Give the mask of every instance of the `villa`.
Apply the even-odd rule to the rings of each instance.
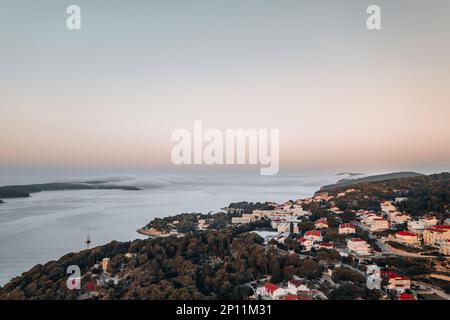
[[[396,233],[395,232],[395,236],[396,240],[402,243],[411,245],[415,245],[419,243],[418,237],[417,234],[405,231],[401,231]]]
[[[381,276],[388,279],[388,283],[386,287],[389,290],[393,290],[399,293],[403,293],[405,290],[409,290],[411,285],[411,282],[409,278],[402,276],[401,276],[395,272],[391,271],[381,271]]]
[[[365,255],[369,255],[371,251],[370,245],[365,241],[359,238],[352,238],[347,240],[347,247],[349,251],[356,254],[357,255],[361,255],[361,256]]]
[[[285,290],[284,289],[279,287],[279,286],[272,283],[267,283],[263,286],[257,288],[256,293],[261,296],[267,300],[274,300],[278,299],[286,294]]]
[[[356,231],[355,227],[353,224],[349,223],[343,223],[345,224],[340,224],[338,229],[338,233],[339,235],[343,235],[354,234]]]
[[[320,219],[316,221],[315,222],[314,224],[316,229],[323,229],[328,228],[328,222],[326,218],[322,218],[324,219]]]
[[[322,236],[320,231],[316,230],[305,231],[304,238],[305,238],[313,242],[318,242],[322,241]]]
[[[423,233],[423,237],[424,241],[425,244],[436,245],[444,241],[445,240],[450,240],[450,226],[441,225],[439,226],[435,226],[425,230]]]

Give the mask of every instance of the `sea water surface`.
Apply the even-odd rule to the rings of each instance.
[[[311,195],[323,185],[333,183],[339,178],[333,175],[323,176],[299,174],[289,174],[273,176],[263,176],[248,173],[230,174],[207,173],[195,174],[166,174],[108,177],[118,184],[142,187],[141,191],[108,190],[53,191],[34,193],[29,198],[5,199],[6,203],[0,205],[0,285],[3,285],[12,278],[29,269],[36,264],[55,260],[67,253],[81,250],[85,248],[84,238],[89,234],[92,240],[91,247],[104,244],[113,240],[126,241],[144,237],[135,232],[154,218],[186,212],[215,212],[232,202],[245,201],[272,201],[281,202]],[[40,178],[33,176],[30,181],[22,177],[17,183],[53,182],[52,177]],[[59,175],[57,181],[73,181],[73,177],[64,179]],[[13,179],[5,179],[1,185],[14,183]],[[88,180],[85,176],[77,180]],[[99,179],[97,175],[91,178]]]

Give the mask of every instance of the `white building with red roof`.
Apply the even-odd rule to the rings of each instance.
[[[359,238],[350,238],[352,239],[347,239],[347,249],[352,253],[363,256],[366,255],[370,255],[371,251],[370,245],[365,241]]]
[[[411,282],[409,278],[407,277],[401,276],[395,272],[391,271],[381,271],[381,274],[382,278],[387,278],[388,282],[387,286],[385,287],[389,290],[393,290],[399,293],[401,293],[405,291],[405,290],[409,290],[411,286]]]
[[[343,213],[343,211],[336,206],[334,206],[329,209],[332,213],[337,214],[338,214],[338,215]]]
[[[310,290],[306,285],[304,281],[300,280],[293,279],[293,280],[288,281],[287,290],[288,290],[290,294],[297,295],[297,293],[302,292],[309,292]]]
[[[305,232],[304,237],[305,238],[313,242],[318,242],[322,241],[322,236],[321,231],[317,230],[310,230]]]
[[[304,237],[299,237],[297,240],[300,244],[301,245],[304,247],[304,251],[310,251],[312,249],[314,242]]]
[[[321,218],[323,219],[319,219],[314,222],[315,228],[318,229],[323,229],[328,228],[328,222],[326,218]]]
[[[344,224],[340,224],[338,228],[338,234],[343,235],[353,234],[356,233],[356,229],[354,225],[350,223],[342,223]]]
[[[322,242],[318,244],[318,249],[334,249],[334,243],[332,242]]]
[[[423,235],[424,243],[427,244],[434,245],[438,245],[442,242],[446,240],[450,240],[450,226],[442,225],[438,225],[440,226],[435,226],[424,230]]]
[[[415,245],[419,243],[419,240],[417,234],[411,232],[405,231],[400,231],[395,233],[395,237],[397,241],[406,244]]]
[[[281,289],[278,285],[271,283],[266,283],[265,285],[257,288],[256,290],[256,294],[260,296],[262,299],[267,300],[276,300],[285,295],[286,295],[286,290],[282,288]]]

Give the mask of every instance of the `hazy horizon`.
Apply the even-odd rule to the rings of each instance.
[[[446,1],[375,1],[382,9],[382,31],[369,31],[366,27],[366,8],[374,1],[282,1],[213,1],[135,1],[132,6],[123,1],[78,1],[82,11],[82,30],[70,31],[65,28],[66,9],[73,1],[0,1],[0,8],[0,151],[0,166],[73,167],[170,169],[171,132],[178,128],[192,129],[193,120],[202,120],[206,128],[280,128],[280,170],[331,170],[335,168],[372,168],[379,171],[404,170],[408,168],[449,168],[450,70],[450,3]]]

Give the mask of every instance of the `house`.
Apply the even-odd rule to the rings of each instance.
[[[271,220],[271,226],[273,229],[277,229],[279,224],[283,223],[284,221],[278,218],[274,218],[272,219]]]
[[[282,222],[277,225],[277,231],[281,233],[290,232],[290,223],[286,222]]]
[[[242,218],[249,218],[251,222],[254,222],[261,219],[261,216],[256,214],[251,213],[245,214],[247,213],[243,213],[242,216]]]
[[[355,227],[353,224],[349,223],[343,223],[345,224],[340,224],[338,228],[338,234],[341,235],[354,234],[356,231]]]
[[[396,207],[389,201],[385,201],[380,204],[381,211],[389,216],[389,214],[395,213],[396,211]]]
[[[328,228],[328,222],[326,218],[324,218],[317,220],[314,224],[316,229],[321,229]]]
[[[301,237],[296,240],[304,247],[304,251],[310,251],[313,246],[314,242],[304,237]]]
[[[419,243],[418,236],[414,233],[413,233],[406,231],[402,231],[395,233],[395,236],[396,240],[402,243],[411,245],[415,245]]]
[[[357,255],[369,255],[371,251],[370,245],[365,241],[359,238],[352,238],[347,240],[347,249],[351,252],[356,254]]]
[[[298,292],[307,292],[311,290],[306,286],[304,282],[300,280],[289,280],[288,283],[287,288],[290,293],[294,295],[297,295]]]
[[[334,197],[328,194],[330,193],[326,192],[323,192],[316,194],[313,199],[318,202],[322,201],[326,201],[327,202],[333,198]]]
[[[209,225],[206,219],[199,219],[197,225],[197,229],[200,230],[207,230],[209,226]]]
[[[318,249],[333,249],[334,247],[334,246],[333,242],[323,242],[318,244]]]
[[[360,209],[356,211],[356,216],[358,217],[362,217],[373,212],[367,211],[369,210]]]
[[[256,293],[264,298],[268,300],[274,300],[278,299],[287,293],[285,291],[284,289],[279,287],[279,286],[272,283],[267,283],[263,286],[257,288]]]
[[[251,219],[248,217],[232,217],[232,224],[247,224],[251,222]]]
[[[299,233],[298,222],[299,221],[285,221],[287,222],[282,222],[277,225],[277,231],[283,233],[290,233],[291,231],[291,227],[292,225],[293,233]]]
[[[426,228],[425,224],[421,221],[420,220],[418,221],[409,221],[407,224],[407,229],[411,232],[413,232],[417,234],[422,234],[424,230]]]
[[[108,273],[110,270],[111,269],[110,258],[105,257],[105,259],[104,257],[101,263],[101,265],[103,272]]]
[[[389,224],[388,220],[381,218],[374,218],[373,220],[372,218],[368,224],[368,229],[373,232],[383,231],[389,229]]]
[[[433,245],[437,245],[445,240],[449,240],[450,238],[450,226],[442,225],[438,225],[440,226],[435,226],[424,230],[423,235],[424,243],[427,244]]]
[[[302,206],[294,206],[294,208],[289,209],[288,212],[294,216],[307,216],[311,215],[311,212],[307,211],[304,210]]]
[[[244,210],[243,208],[230,208],[228,207],[223,209],[229,214],[241,214],[245,211]]]
[[[438,219],[434,216],[426,216],[428,217],[424,217],[419,220],[421,222],[425,225],[426,228],[432,227],[437,225],[438,223]]]
[[[276,241],[282,244],[284,244],[284,243],[287,238],[289,234],[287,233],[281,233],[273,239],[277,240]]]
[[[318,242],[322,241],[322,236],[320,231],[318,230],[310,230],[305,232],[304,237],[305,238],[313,242]]]
[[[334,206],[329,209],[332,213],[337,214],[341,214],[344,212],[336,206]]]
[[[450,240],[444,240],[446,241],[442,241],[439,246],[439,252],[444,255],[450,255]]]
[[[411,220],[411,217],[409,215],[402,213],[398,212],[395,214],[390,216],[390,219],[391,223],[396,224],[402,224],[406,223]]]
[[[344,196],[348,194],[353,192],[357,192],[358,190],[351,188],[352,189],[348,189],[343,192],[338,193],[336,197],[339,198]]]
[[[405,290],[409,290],[411,286],[411,283],[409,278],[402,276],[401,276],[395,272],[391,271],[381,271],[381,274],[382,278],[386,278],[388,281],[388,283],[386,287],[388,290],[392,290],[397,292],[402,294]]]
[[[259,219],[269,217],[275,211],[271,210],[264,210],[256,209],[252,211],[252,214],[259,217]]]

